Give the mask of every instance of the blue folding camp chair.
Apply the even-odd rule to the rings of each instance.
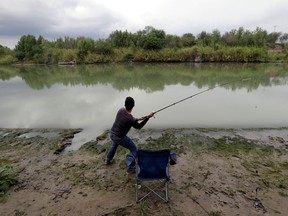
[[[161,199],[165,202],[169,202],[168,194],[169,172],[169,166],[170,150],[167,149],[163,150],[159,150],[155,151],[149,150],[137,150],[136,165],[136,202],[139,202],[146,198],[148,195],[153,194],[157,195]]]

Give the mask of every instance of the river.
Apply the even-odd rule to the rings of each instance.
[[[0,66],[0,127],[5,128],[83,128],[83,131],[75,136],[72,145],[75,150],[84,143],[94,139],[105,130],[111,127],[118,109],[124,105],[124,101],[127,96],[131,96],[136,100],[136,105],[133,110],[133,116],[138,117],[143,116],[186,98],[194,96],[159,112],[147,123],[146,128],[197,128],[201,127],[216,128],[256,128],[288,127],[288,65],[282,64],[216,64],[206,63],[196,64],[109,64],[65,66]],[[203,91],[202,94],[194,95]]]

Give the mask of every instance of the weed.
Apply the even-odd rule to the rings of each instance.
[[[9,160],[10,159],[2,158],[4,159],[0,159],[0,167],[11,164],[13,161]]]
[[[287,188],[287,184],[285,180],[284,179],[280,179],[277,184],[277,187],[282,189],[286,189]]]
[[[208,216],[221,216],[221,212],[217,211],[212,211],[208,213]]]
[[[0,169],[0,195],[4,195],[12,186],[17,184],[18,182],[13,171],[13,168],[8,166],[5,167]]]
[[[223,137],[219,139],[215,139],[213,143],[208,146],[208,150],[214,151],[221,154],[226,155],[230,155],[232,154],[237,156],[243,154],[247,155],[249,153],[254,153],[260,157],[263,158],[263,157],[272,155],[274,152],[278,152],[279,151],[272,146],[266,145],[258,145],[254,142],[251,140],[246,139],[241,137],[232,137],[234,138],[228,137]]]
[[[236,193],[231,187],[227,187],[226,190],[227,194],[230,196],[234,196]]]
[[[248,153],[254,149],[255,148],[255,144],[248,140],[241,138],[233,138],[223,137],[219,139],[216,139],[212,145],[208,146],[208,150],[215,151],[224,155],[229,155],[231,154],[238,155],[242,152],[244,153]]]
[[[242,194],[246,194],[246,191],[244,189],[240,188],[236,190],[238,191],[236,192],[238,192]]]
[[[146,214],[146,206],[144,202],[140,202],[139,209],[140,212],[139,212],[141,216],[145,216]]]
[[[288,193],[281,191],[279,193],[280,196],[284,197],[288,197]]]
[[[126,209],[119,207],[121,208],[116,209],[115,212],[117,214],[123,213],[125,210]]]
[[[23,211],[16,209],[15,212],[15,214],[13,215],[18,216],[28,216],[26,215],[28,214]]]
[[[247,169],[249,171],[253,173],[257,174],[257,169],[259,169],[259,164],[257,162],[245,160],[246,161],[244,161],[240,164]]]
[[[280,164],[280,166],[284,169],[288,170],[288,162],[286,160],[285,162]]]

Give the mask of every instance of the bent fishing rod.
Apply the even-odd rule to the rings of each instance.
[[[195,94],[189,96],[173,103],[162,108],[156,111],[153,111],[152,114],[155,115],[155,114],[168,108],[184,101],[194,97],[203,93],[207,92],[216,88],[230,84],[235,82],[246,81],[252,79],[250,78],[246,78],[244,79],[236,80],[229,82],[218,85],[207,89],[199,92]]]

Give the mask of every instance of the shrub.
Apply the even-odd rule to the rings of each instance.
[[[7,65],[12,64],[16,62],[16,59],[11,55],[4,55],[6,56],[1,56],[0,59],[0,65]]]
[[[12,167],[7,166],[5,167],[0,169],[0,195],[4,195],[12,186],[17,184],[18,182],[18,180],[17,180],[14,172]]]
[[[277,187],[282,189],[286,189],[287,187],[286,181],[283,179],[282,179],[278,181],[277,186]]]

